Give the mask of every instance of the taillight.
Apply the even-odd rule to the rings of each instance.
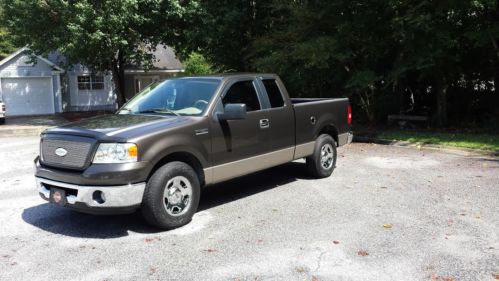
[[[347,123],[350,124],[352,123],[352,110],[351,105],[348,105],[347,114]]]

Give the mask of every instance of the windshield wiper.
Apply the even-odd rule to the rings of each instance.
[[[165,108],[151,108],[153,109],[149,109],[137,112],[140,114],[149,113],[169,113],[177,116],[181,116],[181,115],[177,113],[172,110]]]

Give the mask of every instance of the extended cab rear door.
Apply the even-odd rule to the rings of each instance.
[[[271,151],[278,152],[277,154],[281,159],[283,163],[288,162],[293,160],[295,145],[295,122],[294,111],[287,95],[286,89],[280,80],[275,76],[262,76],[257,79],[262,92],[264,105],[267,109],[270,129],[270,142],[269,144]]]

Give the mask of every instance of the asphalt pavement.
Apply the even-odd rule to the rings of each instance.
[[[161,232],[146,225],[139,213],[125,216],[95,216],[78,213],[47,204],[37,195],[33,175],[33,161],[38,151],[38,137],[14,138],[0,138],[0,280],[448,280],[497,280],[499,272],[499,159],[482,156],[469,157],[411,148],[366,144],[352,144],[339,150],[337,168],[331,177],[319,180],[308,178],[302,160],[207,188],[203,192],[199,211],[189,225],[172,231]]]

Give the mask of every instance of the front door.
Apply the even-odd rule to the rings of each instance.
[[[218,102],[217,107],[214,111],[212,118],[211,131],[212,129],[212,150],[213,180],[217,182],[230,178],[245,174],[249,172],[259,170],[259,165],[263,165],[265,161],[261,156],[269,152],[270,129],[263,121],[268,120],[268,111],[262,108],[261,100],[257,92],[255,81],[251,80],[243,80],[237,81],[228,86],[222,94],[222,98]],[[219,121],[215,114],[223,111],[223,106],[228,103],[246,103],[247,115],[246,119],[240,120]]]
[[[159,76],[153,76],[149,75],[147,76],[137,76],[134,78],[135,82],[135,94],[136,94],[151,84],[160,80]]]

